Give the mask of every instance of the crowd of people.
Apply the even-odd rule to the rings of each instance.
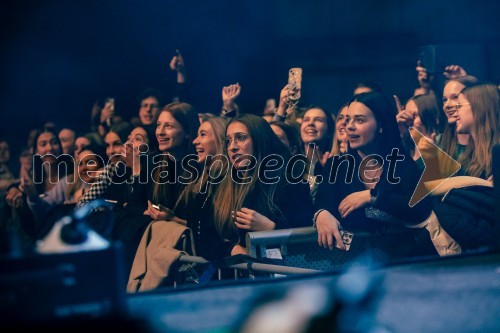
[[[476,216],[477,207],[453,206],[453,214],[442,208],[442,200],[426,197],[414,204],[409,204],[425,168],[432,169],[432,181],[452,176],[457,178],[450,187],[477,185],[471,193],[488,193],[493,183],[492,148],[499,143],[500,103],[498,86],[469,76],[461,66],[448,66],[443,74],[447,79],[445,87],[431,87],[425,67],[416,66],[420,85],[406,103],[401,103],[397,97],[389,98],[372,83],[360,83],[339,110],[327,110],[319,106],[304,107],[296,103],[297,87],[287,84],[280,92],[278,106],[268,103],[261,115],[242,113],[237,101],[242,88],[238,83],[223,87],[221,112],[199,113],[185,97],[184,61],[178,53],[169,65],[176,72],[178,87],[175,100],[166,104],[160,91],[148,89],[140,95],[138,116],[127,121],[115,113],[113,99],[94,106],[90,131],[80,135],[70,128],[56,129],[52,122],[31,132],[26,150],[21,154],[18,177],[8,168],[9,152],[8,142],[0,141],[1,233],[14,233],[28,248],[44,237],[59,218],[97,199],[105,199],[114,205],[115,222],[110,230],[97,219],[91,222],[93,228],[111,240],[124,243],[125,257],[130,269],[143,234],[150,223],[178,223],[193,231],[196,254],[211,261],[238,254],[247,254],[245,236],[247,232],[314,226],[318,231],[318,246],[346,251],[341,234],[343,230],[380,234],[411,228],[415,233],[415,255],[440,253],[433,240],[428,221],[433,215],[451,238],[458,242],[459,252],[491,246],[495,241],[489,229],[494,222],[493,216]],[[457,215],[469,217],[481,231],[480,236],[463,229],[447,227]],[[451,171],[455,160],[462,166],[458,172]]]

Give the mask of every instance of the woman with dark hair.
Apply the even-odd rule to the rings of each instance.
[[[332,146],[331,152],[331,156],[339,155],[346,152],[347,146],[347,140],[346,123],[347,117],[346,117],[348,106],[346,103],[340,109],[336,117],[335,126],[335,131]]]
[[[148,159],[145,148],[149,141],[146,131],[141,126],[134,129],[127,123],[113,125],[105,137],[106,147],[106,155],[110,158],[103,171],[76,204],[79,208],[97,199],[102,198],[114,204],[114,223],[112,227],[102,223],[101,219],[92,220],[91,224],[94,229],[110,239],[121,241],[124,246],[125,257],[127,265],[131,265],[140,237],[150,220],[142,214],[147,207],[148,192],[151,181],[148,177]]]
[[[132,129],[131,125],[126,122],[122,122],[112,126],[109,131],[105,136],[104,139],[106,151],[106,155],[110,158],[114,155],[118,155],[121,154],[123,145],[124,145]]]
[[[220,183],[215,194],[214,205],[214,215],[216,228],[222,238],[232,244],[231,254],[245,253],[245,233],[249,231],[256,231],[298,227],[310,225],[310,220],[312,216],[312,205],[307,186],[300,181],[294,184],[288,182],[285,166],[289,156],[289,150],[276,136],[267,122],[260,117],[250,114],[246,114],[232,119],[227,126],[225,152],[231,167],[231,173]],[[271,156],[283,158],[284,164],[272,172],[263,173],[264,177],[259,173],[265,158]]]
[[[24,185],[24,189],[27,196],[27,201],[28,205],[38,222],[40,226],[36,236],[38,238],[43,237],[53,225],[54,222],[74,208],[75,204],[98,177],[104,166],[104,161],[98,153],[98,148],[96,149],[90,145],[85,148],[77,157],[74,173],[63,178],[49,191],[42,197],[37,193],[32,182]]]
[[[27,193],[33,190],[39,195],[44,196],[62,180],[67,174],[71,174],[74,168],[72,159],[68,156],[61,155],[62,150],[60,142],[55,132],[47,128],[34,132],[32,150],[34,154],[30,163],[22,167],[20,173],[21,182],[12,186],[7,193],[6,199],[8,204],[17,209],[16,215],[18,216],[21,227],[31,239],[35,239],[40,226],[34,218],[25,201]]]
[[[283,144],[288,147],[291,155],[302,154],[304,153],[303,149],[303,145],[300,138],[299,134],[296,128],[286,123],[281,122],[277,121],[272,121],[269,123],[273,131]]]
[[[331,115],[323,109],[319,107],[309,107],[304,114],[300,128],[300,134],[308,162],[306,175],[310,186],[311,195],[314,200],[318,185],[316,181],[316,176],[322,173],[323,167],[330,156],[330,152],[332,148],[335,127],[335,123]]]
[[[412,127],[415,129],[425,137],[435,142],[439,142],[441,130],[440,117],[441,112],[439,110],[435,95],[418,95],[409,99],[405,106],[404,110],[398,113],[396,117],[398,124],[400,124],[400,133],[402,137],[404,147],[413,159],[417,162],[422,170],[425,166],[421,163],[419,150],[416,148],[415,144],[410,135],[407,127]],[[401,134],[401,132],[404,127],[404,130]]]
[[[183,187],[178,180],[178,177],[183,176],[181,165],[183,159],[188,155],[195,155],[195,150],[191,140],[197,137],[197,132],[199,125],[198,114],[191,104],[175,102],[169,104],[163,108],[158,118],[156,133],[160,154],[153,156],[152,163],[155,166],[152,172],[152,183],[150,194],[150,200],[145,214],[150,216],[154,220],[165,220],[169,215],[169,213],[161,210],[155,209],[152,204],[161,205],[170,209],[173,208],[178,198]]]
[[[66,168],[59,168],[58,158],[60,159],[62,152],[61,144],[55,132],[48,129],[40,130],[34,138],[34,144],[32,150],[34,152],[33,165],[33,179],[40,194],[48,191],[54,187],[61,178],[73,172],[73,166],[71,158],[65,158]]]
[[[23,182],[27,180],[31,180],[35,183],[36,191],[41,194],[47,192],[55,186],[60,179],[73,172],[73,164],[71,159],[61,155],[61,144],[56,134],[51,130],[45,129],[35,131],[32,150],[33,152],[33,159],[28,168],[22,168],[20,173],[21,185],[18,190],[17,186],[8,191],[22,191]],[[64,164],[65,168],[59,168]]]
[[[324,247],[345,249],[338,229],[344,228],[351,231],[384,232],[390,227],[403,227],[402,224],[414,225],[423,222],[430,214],[431,210],[429,201],[425,199],[410,208],[409,203],[420,177],[420,173],[412,158],[399,159],[393,167],[383,165],[388,156],[404,155],[397,124],[394,118],[391,106],[380,93],[363,93],[353,97],[347,111],[347,132],[349,144],[348,152],[354,157],[354,166],[349,162],[347,166],[354,169],[352,182],[348,182],[340,170],[335,181],[326,181],[330,175],[324,175],[324,180],[318,189],[315,205],[317,209],[314,219],[318,232],[318,243]],[[333,158],[324,170],[332,170]]]

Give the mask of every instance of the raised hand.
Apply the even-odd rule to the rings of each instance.
[[[242,208],[241,210],[231,213],[235,224],[238,228],[253,231],[257,231],[272,230],[275,228],[276,224],[268,218],[254,210],[246,208]]]
[[[23,193],[20,189],[16,187],[12,187],[7,193],[5,199],[8,205],[15,208],[21,207],[23,202],[22,197]]]
[[[450,66],[446,66],[444,71],[443,74],[447,79],[455,79],[458,77],[467,75],[467,72],[461,66],[457,65],[448,65]]]
[[[186,82],[185,65],[183,58],[184,57],[180,54],[179,50],[176,50],[176,54],[171,60],[169,64],[171,70],[176,71],[177,73],[177,83],[182,84]]]
[[[184,61],[182,56],[177,49],[177,54],[172,58],[169,65],[171,69],[177,72],[183,72],[184,70]]]
[[[241,90],[241,86],[237,82],[236,84],[232,84],[228,86],[224,86],[222,90],[222,96],[223,104],[226,105],[233,104],[236,99],[240,94]]]
[[[426,68],[422,66],[420,60],[419,62],[418,60],[416,69],[417,73],[417,77],[420,87],[414,90],[414,96],[431,93],[430,86],[431,82],[433,78],[432,74],[428,72]]]
[[[20,190],[25,194],[29,196],[37,196],[38,194],[35,186],[32,179],[29,174],[26,174],[21,177],[21,183],[19,187]]]
[[[327,160],[331,157],[332,157],[331,153],[328,151],[323,154],[319,160],[322,166],[325,166],[327,162]]]
[[[436,133],[432,133],[430,138],[425,136],[422,136],[418,141],[417,148],[421,155],[424,160],[434,159],[437,158],[438,151],[436,147]]]
[[[398,112],[396,116],[396,120],[398,124],[399,132],[400,130],[400,135],[402,138],[407,134],[408,130],[409,127],[413,126],[414,118],[414,116],[405,110],[404,110],[398,97],[399,96],[393,95],[394,98]]]
[[[114,115],[114,103],[110,101],[107,101],[101,111],[100,118],[100,123],[108,122]]]

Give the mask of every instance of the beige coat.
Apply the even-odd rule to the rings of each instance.
[[[164,279],[168,277],[170,268],[180,257],[184,252],[186,245],[186,238],[192,240],[191,230],[185,226],[174,222],[160,221],[156,221],[149,224],[144,233],[136,253],[130,274],[127,286],[127,292],[131,293],[155,289],[160,286]]]

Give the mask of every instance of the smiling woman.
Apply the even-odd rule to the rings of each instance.
[[[380,93],[363,93],[355,96],[349,105],[346,115],[347,121],[346,126],[349,145],[349,152],[357,162],[355,172],[365,177],[356,178],[351,182],[324,182],[319,186],[315,204],[317,211],[315,219],[319,237],[319,244],[324,247],[344,249],[339,229],[344,228],[351,231],[385,232],[390,229],[405,229],[405,224],[412,225],[420,223],[428,217],[431,210],[429,201],[424,199],[412,208],[408,205],[420,177],[420,174],[414,161],[405,154],[400,141],[399,132],[395,118],[395,113],[385,98]],[[373,156],[389,160],[394,156],[393,151],[398,153],[396,167],[384,167],[383,163],[377,164],[377,169],[365,163],[360,163],[363,158]],[[325,167],[327,171],[332,169],[333,158]],[[327,179],[326,173],[323,179]]]
[[[310,107],[304,114],[300,129],[300,134],[304,147],[308,161],[308,169],[306,175],[309,183],[311,195],[314,201],[317,189],[316,175],[322,173],[323,167],[330,156],[330,151],[332,148],[333,138],[333,134],[335,130],[335,124],[332,116],[323,109],[319,107]]]
[[[455,106],[457,110],[457,133],[470,134],[472,139],[473,145],[469,145],[468,150],[471,155],[470,163],[465,165],[465,175],[478,177],[486,179],[492,176],[492,152],[494,145],[500,143],[499,127],[500,129],[500,98],[498,88],[495,84],[482,83],[465,88],[459,95]],[[469,155],[466,151],[465,156]]]
[[[161,154],[153,157],[153,165],[159,165],[152,170],[152,186],[150,200],[155,204],[160,204],[172,210],[180,194],[182,187],[176,176],[182,176],[181,165],[183,158],[187,156],[195,153],[192,140],[197,137],[197,130],[199,126],[199,122],[197,112],[191,104],[175,102],[169,104],[163,108],[157,122],[156,134]],[[159,211],[148,209],[153,219],[165,219],[166,215]]]

